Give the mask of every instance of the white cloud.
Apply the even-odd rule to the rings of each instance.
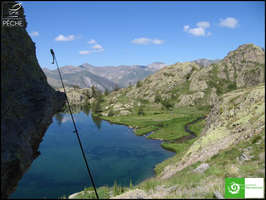
[[[90,48],[94,49],[90,52],[100,52],[104,51],[104,50],[103,46],[99,44],[95,41],[94,45]]]
[[[206,31],[205,30],[210,27],[210,23],[206,21],[202,21],[197,23],[195,28],[190,28],[190,26],[189,25],[185,25],[184,27],[184,31],[189,33],[195,36],[210,36],[211,34],[209,31],[206,35]]]
[[[79,51],[79,54],[84,55],[90,54],[91,52],[87,50],[82,50],[84,51]]]
[[[104,49],[102,45],[98,44],[96,40],[92,39],[89,41],[88,40],[88,44],[90,44],[90,50],[84,50],[79,52],[79,54],[83,55],[87,55],[88,54],[100,52],[104,51]]]
[[[184,31],[186,31],[191,27],[189,25],[185,25],[184,27]]]
[[[33,31],[29,34],[32,36],[39,36],[39,32],[35,31]]]
[[[65,36],[61,34],[59,35],[54,39],[57,41],[71,41],[75,39],[75,36],[73,35]]]
[[[89,41],[88,40],[88,44],[96,44],[97,43],[96,40],[92,39]]]
[[[159,45],[164,43],[164,41],[162,40],[157,39],[153,39],[152,42],[154,44]]]
[[[204,36],[205,34],[205,29],[201,27],[196,27],[198,28],[192,28],[188,30],[189,33],[196,36]]]
[[[137,38],[131,41],[131,42],[135,44],[142,45],[154,44],[159,45],[164,43],[164,41],[159,39],[152,39],[143,37],[141,38]]]
[[[105,50],[103,48],[101,49],[87,50],[79,51],[79,54],[83,55],[87,55],[93,53],[101,52]]]
[[[91,47],[94,49],[93,52],[100,52],[104,51],[104,48],[99,44],[95,44],[95,45]]]
[[[132,40],[132,43],[136,44],[140,44],[145,45],[149,43],[150,43],[150,39],[148,38],[139,38]]]
[[[219,25],[223,27],[234,28],[238,25],[238,20],[232,17],[228,17],[224,19],[220,19],[220,21]]]
[[[103,47],[99,44],[95,44],[95,45],[91,47],[94,49],[103,49]]]
[[[202,29],[209,28],[210,27],[210,23],[206,21],[200,21],[202,22],[198,22],[197,25],[199,27],[204,28]]]

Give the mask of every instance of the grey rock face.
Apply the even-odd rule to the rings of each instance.
[[[265,81],[264,77],[265,71],[265,52],[259,47],[253,44],[245,44],[240,46],[239,47],[239,48],[233,51],[229,52],[227,56],[223,60],[225,65],[227,66],[227,70],[229,73],[229,79],[232,81],[236,81],[236,84],[237,88],[253,86]],[[217,72],[220,73],[222,72]]]
[[[2,28],[1,33],[1,38],[2,42],[1,47],[1,123],[1,197],[6,198],[14,191],[18,182],[22,177],[24,173],[31,164],[34,159],[39,155],[38,148],[44,134],[49,125],[52,121],[52,116],[64,105],[64,93],[54,91],[48,84],[45,76],[40,67],[36,58],[35,50],[35,46],[25,29],[26,28],[15,27],[11,28]]]

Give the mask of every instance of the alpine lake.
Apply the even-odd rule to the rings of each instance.
[[[107,121],[92,116],[88,108],[75,107],[73,114],[86,157],[96,185],[97,187],[104,186],[113,186],[115,181],[118,185],[129,186],[130,180],[134,185],[154,175],[154,166],[175,154],[160,147],[161,141],[148,139],[144,136],[136,136],[131,128],[123,125],[113,124]],[[11,198],[28,198],[26,199],[36,198],[40,199],[45,198],[60,198],[80,191],[87,187],[92,186],[74,129],[70,113],[58,113],[53,117],[53,121],[47,130],[39,147],[40,155],[35,159],[30,167],[19,182],[15,192],[8,197]]]

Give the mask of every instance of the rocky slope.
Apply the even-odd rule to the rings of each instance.
[[[106,105],[108,105],[104,111],[103,115],[107,114],[109,110],[119,105],[120,110],[127,110],[128,105],[134,105],[139,103],[140,99],[145,100],[152,104],[157,103],[156,98],[170,103],[173,107],[201,105],[213,105],[219,96],[234,89],[257,85],[259,83],[264,82],[265,58],[265,53],[261,48],[251,44],[246,44],[241,46],[237,49],[228,53],[226,57],[218,62],[205,67],[203,67],[194,62],[177,63],[173,65],[163,68],[156,73],[139,82],[134,86],[128,88],[124,88],[116,92],[111,93],[106,100]]]
[[[38,148],[44,134],[49,125],[52,121],[52,116],[64,105],[64,94],[53,90],[48,84],[45,75],[41,69],[36,58],[35,46],[30,37],[24,28],[16,27],[10,28],[2,27],[1,32],[1,121],[1,197],[6,198],[14,191],[18,182],[22,177],[24,173],[29,167],[34,159],[39,155]]]
[[[260,85],[253,87],[236,90],[225,94],[217,101],[207,118],[207,123],[200,138],[193,143],[180,162],[172,166],[167,166],[161,174],[161,178],[164,179],[171,177],[177,172],[199,161],[205,161],[217,154],[222,150],[254,136],[254,135],[261,134],[265,128],[265,84],[260,84]]]

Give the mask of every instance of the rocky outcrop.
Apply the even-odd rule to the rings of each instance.
[[[237,88],[252,86],[256,85],[261,82],[264,82],[265,60],[265,52],[259,47],[253,44],[245,44],[240,46],[235,50],[228,53],[228,54],[218,66],[218,75],[222,78],[228,79],[233,82],[235,80]]]
[[[216,104],[217,102],[218,100],[219,102],[219,97],[218,97],[216,92],[216,88],[212,88],[208,99],[208,104],[212,106]]]
[[[202,68],[202,69],[198,71],[194,71],[190,78],[190,83],[189,90],[193,92],[200,91],[202,91],[208,88],[207,81],[209,79],[208,74],[209,71],[213,69],[210,67],[205,67],[207,68]]]
[[[180,106],[189,105],[195,105],[195,102],[204,97],[204,93],[202,92],[198,92],[188,95],[181,95],[179,98],[179,102],[176,107]]]
[[[208,72],[213,68],[209,67],[205,67],[207,68],[203,68],[199,71],[193,71],[195,72],[191,75],[190,80],[189,90],[193,92],[200,91],[202,91],[208,88],[207,81],[209,77],[208,76]]]
[[[90,104],[94,102],[95,98],[93,97],[93,93],[91,88],[85,88],[81,89],[70,87],[65,87],[66,93],[67,96],[69,101],[70,105],[79,105]],[[64,90],[65,89],[61,88],[56,89],[61,92],[64,92]]]
[[[35,51],[35,46],[25,29],[21,27],[16,27],[10,28],[2,27],[1,32],[1,121],[1,197],[6,198],[14,191],[18,182],[22,177],[24,173],[31,164],[34,159],[39,155],[38,148],[44,134],[49,125],[52,121],[52,116],[64,105],[64,94],[53,90],[48,84],[46,78],[37,61]]]

